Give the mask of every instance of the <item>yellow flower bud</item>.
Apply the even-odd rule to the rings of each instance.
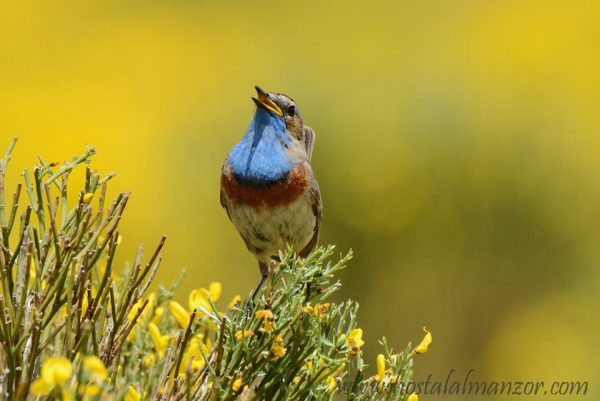
[[[214,282],[209,285],[209,290],[208,290],[210,298],[213,302],[217,302],[220,297],[222,292],[222,286],[220,282]]]
[[[167,335],[161,335],[159,328],[153,323],[149,323],[148,327],[149,333],[153,342],[154,347],[159,354],[159,357],[163,355],[165,350],[168,345],[168,341],[169,339]]]
[[[85,193],[82,198],[82,202],[85,204],[89,204],[94,194],[87,192],[89,193]]]
[[[233,391],[237,391],[236,392],[242,387],[243,383],[243,379],[242,378],[238,378],[233,382],[232,387]]]
[[[414,353],[419,354],[427,353],[429,345],[432,343],[432,337],[431,332],[430,332],[425,328],[427,327],[423,327],[423,329],[426,333],[420,344],[415,347],[414,352]]]
[[[327,380],[326,382],[327,386],[327,390],[330,391],[334,390],[336,387],[336,382],[335,375],[330,375]]]
[[[380,382],[385,376],[385,358],[383,354],[378,354],[376,361],[377,361],[377,376],[375,377],[375,381]]]
[[[141,399],[141,395],[134,387],[130,385],[128,391],[125,396],[124,401],[140,401]]]
[[[152,352],[144,357],[143,362],[145,366],[149,367],[154,365],[156,359],[154,354]]]
[[[142,299],[138,299],[134,305],[132,307],[127,315],[127,320],[131,321],[135,318],[141,307],[143,306],[144,302]],[[146,305],[143,312],[141,312],[140,317],[141,318],[142,316],[148,308],[148,305]]]
[[[164,313],[164,308],[160,307],[156,307],[154,313],[152,320],[153,323],[158,324],[160,321]]]
[[[190,314],[178,303],[172,300],[169,304],[170,311],[174,316],[179,324],[182,328],[186,328],[188,326],[190,318]]]

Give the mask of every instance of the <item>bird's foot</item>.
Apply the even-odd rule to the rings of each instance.
[[[255,305],[253,300],[248,300],[246,306],[246,317],[248,320],[251,316],[254,309]]]

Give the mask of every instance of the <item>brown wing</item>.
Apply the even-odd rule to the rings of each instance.
[[[314,130],[308,126],[304,126],[303,128],[304,136],[304,144],[306,152],[310,161],[311,158],[313,149],[316,135]]]
[[[313,236],[307,244],[302,250],[299,254],[302,257],[306,257],[314,250],[317,245],[319,237],[320,228],[322,217],[322,204],[319,187],[316,181],[317,180],[313,180],[313,184],[310,189],[310,196],[312,203],[312,207],[315,218],[315,223]]]
[[[220,195],[220,203],[227,213],[229,219],[231,220],[231,218],[228,207],[227,202],[227,201],[223,186],[223,175],[221,176]]]

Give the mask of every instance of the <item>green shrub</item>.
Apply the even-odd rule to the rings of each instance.
[[[412,377],[412,356],[427,349],[430,334],[418,348],[395,353],[382,340],[383,352],[377,359],[378,374],[366,376],[362,352],[362,330],[357,327],[358,304],[353,301],[337,303],[325,301],[341,285],[333,276],[352,258],[350,253],[332,263],[333,247],[320,247],[305,260],[285,251],[268,287],[259,295],[252,309],[238,295],[227,305],[220,305],[221,285],[217,283],[190,292],[188,305],[183,306],[172,300],[177,285],[146,294],[159,266],[165,237],[147,259],[140,248],[131,269],[115,269],[113,261],[120,242],[119,224],[129,197],[127,193],[120,194],[109,204],[106,199],[107,187],[112,175],[102,176],[88,166],[94,151],[91,147],[81,156],[59,166],[49,165],[40,160],[31,177],[26,170],[9,204],[5,202],[4,178],[15,140],[0,163],[0,400],[64,399],[73,400],[329,400],[343,395],[349,400],[405,400],[408,396],[402,390]],[[85,168],[85,181],[75,200],[71,199],[67,187],[70,175],[75,168]],[[315,289],[307,300],[306,286]]]

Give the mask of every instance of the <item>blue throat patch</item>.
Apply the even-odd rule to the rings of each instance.
[[[230,152],[227,159],[232,168],[233,175],[241,185],[256,187],[266,187],[276,184],[288,176],[293,167],[292,162],[288,159],[285,149],[292,141],[286,130],[284,119],[260,108],[256,112],[247,131],[242,139]]]

